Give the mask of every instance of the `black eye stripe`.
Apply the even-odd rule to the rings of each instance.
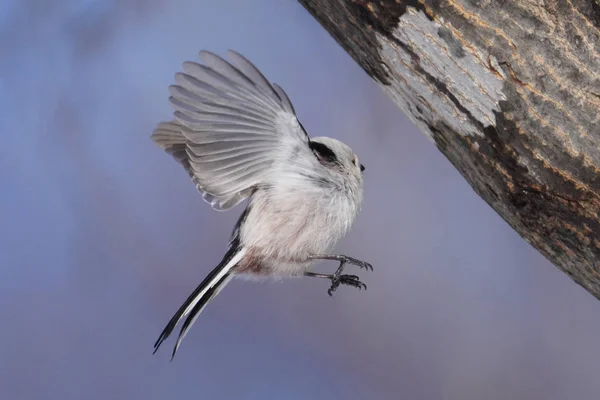
[[[318,159],[323,161],[333,163],[338,161],[335,153],[327,146],[323,144],[318,142],[310,141],[309,146]]]

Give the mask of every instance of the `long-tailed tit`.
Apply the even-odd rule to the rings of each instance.
[[[171,360],[189,329],[207,304],[235,276],[270,277],[308,276],[331,280],[329,295],[341,284],[367,289],[357,276],[342,274],[345,264],[353,264],[365,269],[372,269],[371,264],[343,255],[329,255],[331,248],[348,231],[359,211],[363,200],[363,166],[354,152],[342,142],[328,137],[310,138],[297,118],[292,103],[282,88],[269,82],[255,66],[243,56],[229,50],[230,63],[210,52],[203,51],[199,54],[204,65],[193,62],[183,63],[183,72],[175,75],[176,85],[170,86],[170,101],[175,110],[173,121],[160,123],[151,136],[154,142],[175,158],[188,173],[205,200],[216,210],[227,210],[248,198],[248,204],[233,230],[228,250],[222,260],[208,275],[187,299],[171,319],[156,342],[154,353],[171,333],[179,321],[187,316],[173,350]],[[336,260],[340,266],[334,274],[322,274],[309,271],[315,260]]]

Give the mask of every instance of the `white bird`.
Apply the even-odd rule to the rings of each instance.
[[[173,121],[160,123],[151,136],[154,142],[177,160],[188,173],[205,200],[216,210],[228,210],[248,198],[248,204],[234,228],[228,249],[224,257],[187,299],[171,319],[154,345],[154,353],[171,333],[180,320],[187,316],[171,355],[172,360],[183,339],[205,306],[234,276],[273,277],[312,276],[331,280],[329,295],[341,284],[367,289],[357,276],[341,274],[346,263],[372,270],[371,264],[343,255],[329,255],[331,248],[348,231],[360,210],[363,199],[363,166],[354,152],[342,142],[328,137],[310,138],[297,118],[292,103],[282,88],[269,82],[255,66],[241,54],[229,50],[230,63],[210,52],[202,51],[200,57],[204,65],[194,62],[184,62],[182,73],[175,74],[175,85],[170,86],[170,102],[175,109]],[[313,262],[320,259],[335,260],[340,263],[336,272],[331,275],[309,272]]]

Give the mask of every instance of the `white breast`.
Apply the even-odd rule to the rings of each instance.
[[[256,191],[250,204],[251,208],[240,232],[242,245],[248,247],[250,252],[264,263],[264,267],[271,269],[274,275],[297,275],[307,270],[312,263],[308,260],[310,256],[329,253],[337,241],[346,234],[357,214],[362,201],[362,190],[351,192],[336,190],[327,191],[320,188],[312,190],[305,185],[282,185],[282,186]]]

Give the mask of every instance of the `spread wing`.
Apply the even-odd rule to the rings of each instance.
[[[183,72],[175,75],[176,85],[170,86],[170,101],[174,108],[174,121],[160,123],[151,136],[154,142],[174,157],[186,170],[207,202],[218,210],[227,210],[247,198],[258,185],[267,181],[273,163],[284,145],[304,144],[308,152],[308,136],[298,121],[292,103],[281,87],[275,84],[270,84],[259,70],[243,56],[230,50],[229,55],[231,63],[206,50],[199,53],[204,65],[193,62],[183,63]]]

